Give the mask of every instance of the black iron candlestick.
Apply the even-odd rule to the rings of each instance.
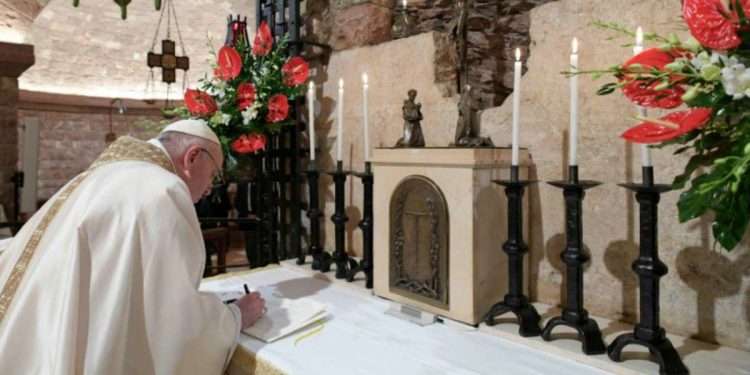
[[[495,325],[495,317],[508,312],[514,313],[518,319],[519,325],[519,334],[524,337],[537,336],[542,332],[539,326],[540,317],[533,305],[529,303],[527,296],[523,294],[523,257],[528,251],[528,246],[524,243],[522,227],[523,219],[522,198],[526,187],[538,182],[534,180],[519,181],[519,167],[514,165],[511,169],[511,180],[493,180],[494,183],[505,186],[505,193],[508,199],[508,239],[503,245],[503,249],[508,256],[508,292],[505,296],[503,301],[496,303],[487,314],[484,319],[486,324],[490,326]]]
[[[374,177],[371,171],[371,164],[369,161],[365,163],[365,169],[364,173],[353,173],[354,176],[359,177],[362,181],[364,189],[364,210],[362,220],[358,223],[358,227],[363,231],[363,257],[357,266],[351,269],[347,278],[349,282],[353,281],[356,274],[361,271],[365,274],[366,280],[366,289],[373,289],[373,280],[372,276],[373,270],[373,200],[373,189]]]
[[[561,316],[554,317],[547,324],[542,332],[542,338],[546,341],[551,341],[551,331],[560,324],[576,329],[582,342],[582,351],[587,355],[604,353],[607,349],[597,322],[589,318],[587,311],[584,307],[583,272],[582,266],[590,260],[590,255],[583,250],[582,231],[582,203],[586,190],[602,184],[597,181],[578,181],[578,166],[569,166],[569,177],[567,181],[553,181],[548,184],[562,189],[565,200],[566,211],[566,246],[559,256],[566,265],[566,301]]]
[[[310,221],[310,242],[308,252],[312,257],[312,270],[320,270],[322,262],[328,262],[330,265],[330,254],[323,251],[320,242],[320,219],[324,216],[319,207],[319,192],[318,188],[319,174],[313,159],[311,161],[309,167],[306,173],[309,190],[309,206],[306,215]],[[304,264],[304,258],[297,260],[297,264]]]
[[[333,262],[335,262],[337,267],[335,275],[336,279],[342,279],[347,277],[349,272],[350,266],[353,260],[349,259],[345,247],[345,224],[348,220],[345,210],[344,204],[345,198],[345,184],[349,171],[343,171],[343,162],[339,160],[335,171],[327,173],[333,177],[335,188],[335,211],[330,220],[335,224],[335,250],[331,256]],[[328,272],[330,269],[330,263],[326,264],[321,264],[321,272]]]
[[[659,295],[659,279],[668,273],[668,267],[658,258],[658,205],[661,193],[671,190],[671,185],[654,184],[653,167],[643,167],[643,184],[628,183],[619,185],[636,192],[636,198],[640,207],[640,251],[639,258],[631,264],[633,271],[638,274],[640,285],[640,321],[635,327],[633,332],[620,335],[610,344],[607,350],[609,358],[614,361],[619,362],[621,353],[624,347],[631,344],[646,346],[655,357],[660,366],[660,374],[688,374],[689,372],[671,342],[666,336],[665,330],[659,325],[660,316]]]

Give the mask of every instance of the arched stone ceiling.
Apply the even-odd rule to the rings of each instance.
[[[146,55],[153,41],[160,13],[154,10],[153,1],[141,0],[133,1],[128,7],[128,20],[121,20],[119,7],[111,1],[93,0],[81,0],[78,8],[73,7],[71,0],[51,0],[38,14],[29,29],[24,42],[35,46],[36,63],[19,78],[19,89],[32,91],[91,96],[144,99],[149,69],[146,64]],[[186,54],[190,57],[189,86],[195,86],[199,78],[212,71],[209,65],[210,56],[209,39],[213,41],[214,48],[218,48],[223,42],[226,31],[226,18],[230,14],[248,15],[249,30],[254,30],[255,1],[250,0],[176,0],[174,5]],[[166,84],[161,83],[161,69],[153,69],[157,90],[156,97],[163,98],[166,94]],[[171,87],[170,98],[182,98],[182,71],[178,71],[177,80]],[[161,40],[166,38],[166,13],[153,51],[161,53]],[[171,29],[171,39],[177,41],[177,54],[183,55],[174,24]]]

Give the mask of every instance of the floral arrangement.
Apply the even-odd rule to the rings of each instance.
[[[673,154],[687,153],[691,155],[683,173],[675,177],[673,184],[674,189],[683,189],[689,180],[691,186],[681,194],[678,203],[679,219],[681,223],[713,212],[712,232],[717,242],[728,251],[734,249],[746,234],[750,215],[750,71],[750,0],[683,0],[683,17],[692,35],[683,43],[674,32],[665,37],[652,33],[644,33],[644,38],[659,43],[657,48],[647,49],[627,61],[604,70],[586,71],[597,77],[606,74],[612,74],[617,81],[602,85],[597,94],[607,95],[619,88],[629,100],[641,106],[652,108],[673,109],[685,105],[687,109],[678,109],[658,119],[636,117],[641,123],[622,133],[622,138],[637,143],[658,144],[652,147],[680,145]],[[599,27],[632,36],[636,33],[615,23],[595,22]]]
[[[307,62],[300,57],[285,58],[286,36],[275,44],[268,25],[264,20],[259,27],[252,46],[240,37],[234,46],[222,46],[215,55],[214,76],[210,78],[205,77],[199,81],[201,85],[200,89],[187,89],[184,95],[185,106],[192,117],[205,119],[219,138],[225,155],[225,168],[231,172],[235,170],[240,157],[266,148],[267,134],[277,132],[284,126],[294,124],[294,120],[289,117],[289,102],[303,93],[303,84],[309,76],[309,68]]]

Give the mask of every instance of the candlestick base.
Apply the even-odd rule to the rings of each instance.
[[[362,230],[363,236],[363,257],[359,265],[351,268],[346,281],[353,282],[355,275],[359,272],[363,272],[366,278],[365,285],[368,290],[373,288],[373,191],[374,176],[371,172],[370,162],[365,162],[365,173],[353,173],[351,174],[361,179],[364,187],[364,208],[362,220],[358,223],[358,227]]]
[[[523,292],[523,257],[528,251],[528,247],[523,240],[523,233],[522,228],[523,218],[522,199],[526,187],[537,182],[532,180],[519,181],[519,166],[515,165],[511,167],[511,180],[493,180],[493,183],[505,186],[505,191],[508,201],[508,239],[503,245],[503,250],[508,256],[508,292],[504,297],[503,301],[495,303],[485,317],[484,321],[489,326],[495,325],[495,318],[510,311],[517,316],[519,327],[519,334],[524,337],[537,336],[541,334],[540,323],[540,317],[534,306],[529,303],[528,298]]]
[[[351,269],[358,266],[356,261],[349,258],[345,248],[345,224],[348,220],[345,210],[344,204],[345,200],[345,182],[351,171],[344,171],[342,161],[339,160],[335,171],[327,173],[333,177],[335,188],[335,211],[330,220],[335,224],[335,251],[331,255],[331,259],[336,265],[336,270],[335,277],[338,279],[346,279]],[[330,262],[326,264],[321,264],[321,272],[327,272],[330,268]]]

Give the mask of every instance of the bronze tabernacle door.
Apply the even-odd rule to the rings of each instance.
[[[444,309],[449,309],[448,291],[449,219],[446,201],[443,194],[434,182],[423,176],[409,176],[400,182],[394,191],[390,203],[390,288],[391,292]]]

